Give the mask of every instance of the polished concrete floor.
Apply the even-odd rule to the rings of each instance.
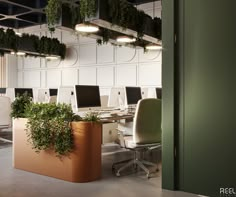
[[[136,173],[128,173],[131,171],[129,170],[123,173],[121,177],[117,177],[112,173],[111,166],[113,162],[119,160],[121,156],[125,154],[129,155],[129,152],[125,153],[115,147],[111,148],[112,152],[108,152],[110,148],[103,148],[102,166],[102,179],[88,183],[73,183],[60,180],[57,179],[15,169],[12,166],[12,147],[0,148],[0,197],[94,197],[159,197],[195,197],[196,195],[179,192],[174,192],[161,189],[161,170],[158,172],[153,174],[153,178],[147,179],[144,173],[140,172]]]

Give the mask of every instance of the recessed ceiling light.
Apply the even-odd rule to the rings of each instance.
[[[136,41],[136,38],[132,38],[127,36],[120,36],[118,37],[117,37],[116,41],[122,43],[131,43]]]
[[[19,32],[15,32],[15,34],[21,37],[22,35],[23,34]]]
[[[16,53],[12,51],[11,53],[10,51],[10,54],[15,55]]]
[[[16,55],[21,56],[23,56],[27,54],[24,52],[17,52]]]
[[[56,60],[61,58],[59,56],[55,56],[51,55],[52,56],[46,56],[45,58],[48,60]]]
[[[75,30],[79,32],[91,33],[96,32],[99,30],[98,26],[93,25],[89,24],[78,24],[75,26]]]
[[[148,46],[147,44],[145,48],[148,50],[161,50],[162,48],[162,46],[161,45],[153,44],[149,44]]]

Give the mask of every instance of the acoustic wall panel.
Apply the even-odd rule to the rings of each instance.
[[[40,71],[24,71],[24,78],[23,82],[24,80],[23,86],[27,88],[38,87],[40,87]]]
[[[24,67],[25,69],[32,68],[40,68],[40,59],[39,57],[35,57],[27,56],[28,57],[24,57]]]
[[[113,63],[115,60],[114,46],[110,45],[111,44],[108,44],[104,45],[98,45],[97,48],[97,62],[100,63]]]
[[[78,70],[74,69],[66,69],[68,70],[63,70],[62,73],[62,86],[75,86],[73,85],[78,84]]]
[[[161,87],[161,63],[159,62],[154,62],[152,63],[144,63],[139,65],[139,85],[142,86],[156,86]]]
[[[116,76],[117,82],[116,80],[116,85],[127,86],[136,86],[137,84],[137,76],[136,71],[137,73],[137,68],[135,64],[131,64],[133,65],[126,65],[118,66],[116,70]]]
[[[17,79],[18,77],[17,83],[17,87],[23,87],[23,72],[19,71],[18,70],[18,74]]]
[[[88,67],[90,68],[83,68],[79,69],[79,84],[82,85],[95,85],[97,84],[96,80],[97,82],[96,75],[96,68],[92,67]]]
[[[127,47],[117,47],[117,62],[120,63],[129,63],[138,62],[138,54],[136,49]]]
[[[57,87],[61,85],[61,71],[59,70],[48,70],[46,75],[47,77],[47,87],[51,88],[53,87]]]
[[[101,67],[97,68],[97,84],[100,86],[113,86],[114,84],[114,68],[112,66],[108,66],[106,67]]]
[[[96,45],[94,44],[91,44],[87,45],[81,45],[79,49],[79,54],[80,60],[79,58],[80,65],[96,64]]]

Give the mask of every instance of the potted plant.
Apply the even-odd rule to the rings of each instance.
[[[73,113],[69,105],[61,104],[57,105],[52,103],[45,104],[41,103],[32,103],[29,97],[25,97],[29,100],[23,105],[15,100],[12,105],[17,109],[21,108],[20,113],[12,113],[12,117],[16,117],[13,124],[13,135],[14,140],[13,147],[14,151],[13,156],[13,163],[14,167],[20,169],[37,173],[73,182],[86,182],[96,180],[101,177],[101,124],[97,122],[98,118],[93,115],[88,119],[82,119],[74,114]]]

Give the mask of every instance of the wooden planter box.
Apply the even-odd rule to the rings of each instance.
[[[74,149],[68,156],[64,156],[60,158],[56,156],[55,152],[51,150],[45,151],[41,151],[40,153],[36,153],[34,149],[31,148],[31,144],[27,143],[26,127],[27,119],[22,118],[18,119],[13,119],[13,167],[23,170],[40,174],[72,182],[85,182],[94,181],[101,178],[101,136],[102,128],[101,124],[97,123],[87,122],[72,122],[73,133],[74,139]]]

